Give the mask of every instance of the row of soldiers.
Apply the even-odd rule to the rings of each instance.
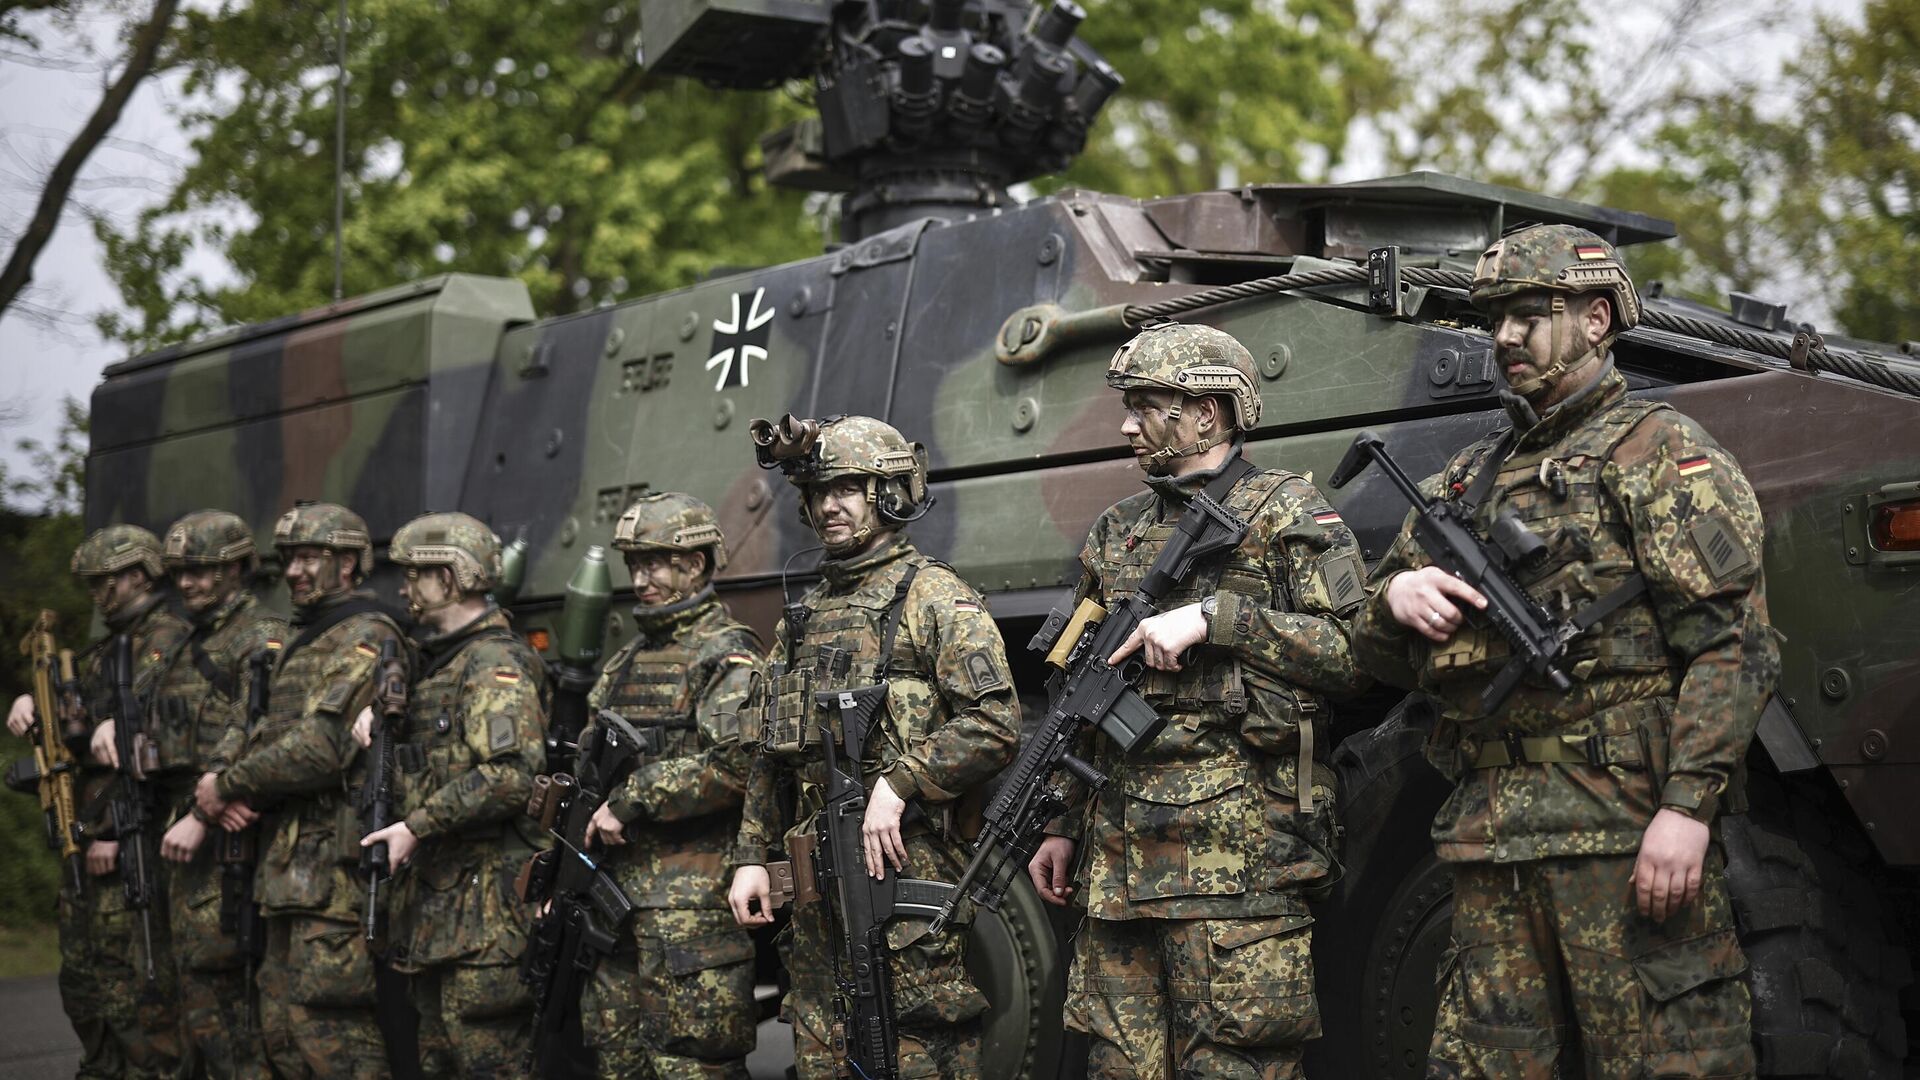
[[[1329,710],[1376,679],[1430,694],[1443,706],[1428,756],[1457,786],[1432,827],[1440,857],[1456,865],[1456,904],[1430,1076],[1549,1077],[1578,1058],[1587,1077],[1750,1075],[1749,1002],[1713,822],[1740,800],[1740,764],[1778,663],[1761,596],[1761,515],[1741,470],[1696,424],[1663,404],[1629,398],[1609,346],[1639,319],[1638,297],[1610,245],[1584,230],[1544,225],[1505,236],[1482,255],[1471,296],[1491,323],[1510,425],[1457,454],[1425,488],[1482,526],[1517,516],[1544,548],[1516,571],[1531,595],[1582,628],[1567,650],[1571,690],[1530,677],[1503,698],[1484,693],[1510,659],[1476,589],[1431,564],[1410,522],[1368,579],[1353,534],[1307,475],[1250,465],[1240,453],[1263,408],[1251,355],[1227,333],[1194,325],[1150,325],[1114,354],[1106,379],[1122,403],[1119,427],[1148,484],[1101,515],[1086,540],[1076,598],[1112,606],[1139,590],[1187,504],[1204,493],[1248,526],[1238,544],[1180,579],[1107,662],[1143,664],[1138,689],[1166,726],[1130,756],[1091,732],[1083,755],[1108,782],[1074,789],[1026,868],[1044,900],[1081,907],[1064,1021],[1088,1037],[1092,1075],[1139,1078],[1300,1076],[1303,1044],[1320,1033],[1308,906],[1339,876],[1336,774],[1327,766]],[[510,880],[543,839],[523,811],[544,762],[540,662],[487,596],[499,572],[500,541],[465,514],[431,514],[400,529],[390,547],[415,624],[396,823],[368,836],[354,823],[382,649],[404,626],[360,588],[374,556],[364,524],[343,507],[298,506],[275,527],[295,620],[285,627],[244,590],[252,540],[231,514],[192,514],[157,542],[124,525],[92,536],[74,558],[111,630],[133,636],[166,772],[175,1026],[133,998],[124,915],[98,877],[62,898],[63,995],[89,1052],[82,1075],[160,1075],[185,1060],[210,1075],[374,1076],[388,1068],[375,1008],[377,960],[406,975],[430,1075],[516,1074],[529,1040],[528,992],[517,976],[529,925]],[[769,653],[713,592],[728,549],[712,510],[685,494],[643,496],[615,529],[634,583],[637,634],[606,663],[589,705],[659,735],[591,819],[586,849],[611,869],[637,912],[582,997],[582,1028],[605,1076],[740,1077],[755,1037],[749,928],[774,922],[772,860],[785,851],[802,877],[828,782],[814,692],[887,682],[886,708],[857,770],[868,790],[861,829],[866,872],[953,881],[967,858],[966,801],[1015,756],[1020,710],[1003,643],[981,597],[950,568],[916,550],[905,528],[929,508],[924,450],[878,419],[826,420],[792,481],[826,558]],[[900,1076],[979,1076],[985,997],[966,970],[968,905],[947,927],[904,916],[887,926]],[[779,943],[800,1077],[850,1075],[835,909],[804,886]],[[268,928],[253,1027],[242,962],[208,917],[218,885],[205,853],[211,832],[264,828],[256,889]],[[383,842],[398,868],[381,956],[363,941],[358,849]],[[265,718],[243,721],[247,656],[275,652]],[[170,566],[190,618],[169,616],[151,586]],[[114,863],[105,839],[87,853],[95,875]]]

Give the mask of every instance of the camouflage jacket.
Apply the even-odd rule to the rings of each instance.
[[[1094,765],[1112,779],[1105,789],[1054,826],[1081,841],[1079,878],[1091,917],[1108,919],[1252,917],[1300,911],[1297,889],[1335,876],[1334,775],[1326,767],[1312,769],[1313,809],[1301,813],[1298,796],[1301,763],[1328,756],[1325,694],[1351,694],[1365,684],[1351,657],[1345,621],[1364,594],[1364,576],[1353,534],[1308,479],[1285,471],[1257,470],[1240,479],[1222,502],[1250,524],[1237,549],[1198,565],[1159,606],[1164,612],[1218,596],[1210,632],[1178,673],[1149,670],[1138,689],[1167,722],[1156,741],[1125,756],[1105,737],[1091,736]],[[1138,589],[1175,526],[1187,495],[1219,475],[1214,470],[1123,499],[1096,520],[1081,555],[1085,572],[1077,594],[1111,607]]]
[[[406,727],[396,748],[396,813],[421,842],[411,861],[400,871],[389,913],[390,954],[396,970],[412,972],[441,963],[496,964],[517,961],[524,949],[524,914],[511,888],[518,871],[535,849],[533,824],[524,816],[534,777],[545,768],[545,725],[539,695],[542,666],[528,645],[510,629],[506,613],[493,609],[467,626],[419,643],[417,669],[409,694]]]
[[[770,683],[746,714],[743,735],[759,748],[749,770],[744,810],[734,856],[735,864],[761,864],[789,828],[809,821],[820,805],[826,770],[817,738],[820,717],[811,697],[817,691],[889,681],[887,716],[869,740],[863,770],[869,785],[881,774],[901,797],[921,799],[934,815],[949,807],[957,797],[991,778],[1012,759],[1019,735],[1018,705],[999,632],[976,592],[947,567],[919,553],[903,534],[895,534],[860,556],[822,563],[823,580],[803,598],[812,615],[790,656],[784,621],[773,659],[786,674]],[[827,645],[842,648],[852,655],[852,670],[828,681],[816,678],[816,657]],[[890,655],[881,657],[882,625],[909,570],[913,572]],[[798,805],[781,805],[781,775],[798,775]]]
[[[203,772],[223,769],[243,743],[245,714],[251,680],[250,658],[261,649],[278,650],[286,639],[286,621],[260,605],[252,593],[244,589],[202,616],[190,620],[191,633],[170,656],[155,695],[150,727],[165,775],[169,808],[177,814],[187,811],[194,783]]]
[[[636,609],[640,633],[609,660],[589,697],[589,713],[596,717],[602,707],[616,713],[649,738],[632,774],[608,798],[609,809],[625,826],[626,844],[608,849],[605,860],[635,906],[725,910],[731,849],[737,834],[748,756],[740,738],[740,710],[754,683],[765,671],[762,648],[752,630],[733,619],[725,605],[709,596],[684,610],[652,617]]]
[[[1566,665],[1575,689],[1564,694],[1527,677],[1495,713],[1482,716],[1478,694],[1507,661],[1508,647],[1495,630],[1470,624],[1440,647],[1393,621],[1383,588],[1394,574],[1430,562],[1405,528],[1376,570],[1369,598],[1355,622],[1355,648],[1363,664],[1384,680],[1433,694],[1445,709],[1429,743],[1429,757],[1459,785],[1433,824],[1438,853],[1446,860],[1504,862],[1565,855],[1633,853],[1654,813],[1664,805],[1709,822],[1741,763],[1778,670],[1778,649],[1766,621],[1761,565],[1763,523],[1753,491],[1735,461],[1694,422],[1661,403],[1627,399],[1625,379],[1608,366],[1595,382],[1519,436],[1475,518],[1482,529],[1508,507],[1549,547],[1546,556],[1517,575],[1517,581],[1556,615],[1571,616],[1638,572],[1648,590],[1570,641]],[[1593,763],[1533,762],[1477,768],[1484,746],[1508,736],[1567,736]],[[1504,434],[1497,432],[1462,451],[1428,485],[1429,495],[1458,500]]]
[[[112,662],[119,634],[129,634],[134,669],[130,681],[135,697],[145,710],[146,729],[152,739],[161,727],[155,715],[156,697],[170,658],[183,648],[191,628],[172,611],[158,588],[138,600],[109,625],[109,634],[82,651],[75,669],[88,716],[97,724],[116,715],[117,707]],[[95,836],[111,833],[106,795],[115,771],[88,756],[81,762],[79,815]]]
[[[308,621],[324,617],[334,604],[328,604],[292,624],[294,638],[282,651],[270,685],[268,716],[253,729],[237,759],[218,775],[217,790],[223,799],[244,798],[268,814],[260,826],[264,842],[255,893],[267,915],[304,913],[339,921],[358,921],[365,901],[357,879],[360,830],[357,801],[367,762],[350,729],[359,710],[373,701],[381,646],[388,640],[405,641],[397,622],[382,610],[364,610],[344,618],[296,649]],[[369,594],[355,594],[332,603],[369,602]]]

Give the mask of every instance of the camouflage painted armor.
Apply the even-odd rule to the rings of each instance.
[[[354,797],[365,773],[365,759],[349,730],[356,714],[372,700],[382,643],[403,638],[397,624],[364,594],[349,593],[303,609],[271,681],[269,716],[258,724],[238,758],[219,775],[217,790],[222,799],[244,798],[267,813],[260,825],[262,849],[255,893],[268,925],[267,949],[259,970],[262,1032],[269,1063],[288,1076],[380,1076],[387,1070],[384,1040],[374,1018],[374,959],[361,937],[364,888],[358,876],[360,827]],[[340,604],[366,605],[302,644],[307,625],[330,616]]]
[[[1387,606],[1384,583],[1427,560],[1405,530],[1375,572],[1375,590],[1355,621],[1355,652],[1379,677],[1433,694],[1445,708],[1429,742],[1429,757],[1458,784],[1432,826],[1440,858],[1467,864],[1525,863],[1474,893],[1480,870],[1465,871],[1453,927],[1461,976],[1446,985],[1435,1062],[1468,1075],[1505,1074],[1522,1060],[1551,1059],[1566,1036],[1566,1017],[1488,1013],[1475,979],[1504,978],[1514,962],[1553,972],[1548,956],[1508,962],[1500,950],[1521,917],[1512,904],[1473,898],[1521,891],[1567,932],[1608,941],[1594,956],[1629,954],[1632,964],[1570,972],[1583,1039],[1622,1034],[1580,1004],[1595,996],[1634,1001],[1648,1063],[1656,1065],[1689,1039],[1733,1046],[1719,1066],[1745,1070],[1747,1008],[1720,981],[1744,969],[1724,905],[1725,887],[1717,853],[1710,853],[1704,897],[1675,918],[1697,924],[1695,935],[1646,954],[1632,949],[1670,931],[1633,911],[1626,887],[1644,831],[1662,806],[1710,823],[1723,803],[1738,803],[1741,762],[1778,669],[1777,649],[1766,620],[1761,571],[1762,521],[1752,490],[1735,462],[1697,424],[1660,403],[1627,399],[1625,379],[1608,365],[1595,382],[1517,436],[1474,520],[1482,527],[1509,508],[1548,545],[1545,557],[1520,572],[1517,581],[1556,614],[1569,617],[1639,573],[1647,589],[1571,641],[1566,668],[1576,687],[1566,694],[1526,678],[1494,714],[1482,714],[1478,695],[1507,659],[1506,643],[1495,632],[1468,624],[1445,645],[1433,645],[1397,624]],[[1502,438],[1498,432],[1457,454],[1427,488],[1438,497],[1462,499]],[[1554,861],[1576,856],[1594,858],[1587,869]],[[1578,877],[1591,883],[1555,884],[1555,875]],[[1612,1061],[1600,1075],[1622,1075],[1623,1064]]]
[[[1353,664],[1345,622],[1363,595],[1363,573],[1353,535],[1308,479],[1281,470],[1257,470],[1238,480],[1222,502],[1251,526],[1238,549],[1198,566],[1161,604],[1165,612],[1217,596],[1208,638],[1179,672],[1149,670],[1139,689],[1168,723],[1156,741],[1124,757],[1104,737],[1093,740],[1094,765],[1112,778],[1108,786],[1056,826],[1079,841],[1079,882],[1090,915],[1070,975],[1067,1024],[1091,1036],[1093,1070],[1104,1075],[1164,1076],[1169,1032],[1184,1032],[1171,1059],[1183,1075],[1236,1075],[1234,1061],[1258,1062],[1254,1076],[1297,1076],[1302,1041],[1319,1033],[1305,891],[1329,885],[1337,873],[1334,775],[1328,767],[1327,694],[1349,694],[1365,683]],[[1109,605],[1137,589],[1174,528],[1183,498],[1219,475],[1213,470],[1166,481],[1114,505],[1097,521],[1086,540],[1080,594]],[[1310,805],[1299,800],[1303,772],[1310,777]]]
[[[927,811],[922,821],[910,815],[903,827],[909,859],[903,875],[952,881],[959,875],[964,850],[951,823],[958,799],[987,781],[1012,758],[1018,735],[1018,706],[1000,635],[975,591],[948,568],[920,554],[904,535],[895,534],[861,555],[822,563],[823,580],[803,598],[812,613],[791,655],[783,634],[773,656],[787,671],[748,713],[747,736],[761,748],[751,765],[735,863],[764,864],[773,846],[793,851],[796,839],[812,836],[825,779],[811,692],[889,680],[888,713],[870,740],[862,771],[870,785],[879,777]],[[929,937],[925,920],[898,918],[889,927],[902,1076],[969,1075],[978,1068],[979,1017],[988,1004],[964,969],[970,907],[963,905],[957,927]],[[822,904],[800,907],[783,939],[783,958],[794,983],[782,1010],[794,1027],[801,1077],[832,1077],[834,939]],[[853,659],[850,673],[827,682],[814,677],[818,653],[828,645],[846,650]],[[882,622],[895,604],[903,604],[891,655],[880,657]],[[782,804],[782,780],[797,779],[798,804]],[[910,571],[914,575],[904,599],[895,594]]]
[[[78,895],[65,883],[59,896],[59,938],[62,961],[58,982],[63,1004],[82,1046],[79,1077],[171,1077],[182,1054],[174,995],[176,978],[167,931],[165,873],[151,913],[159,986],[149,991],[137,955],[144,945],[138,916],[128,910],[119,874],[87,876]],[[77,671],[90,716],[100,718],[112,715],[113,686],[108,661],[115,635],[130,634],[135,668],[132,683],[137,698],[151,710],[165,660],[187,637],[187,625],[170,611],[158,591],[152,591],[124,606],[108,624],[110,634],[80,656]],[[111,832],[107,804],[114,773],[101,766],[84,765],[81,780],[81,815],[95,835]],[[75,556],[76,573],[113,572],[99,569],[100,531]],[[159,866],[157,830],[150,855]]]
[[[169,658],[150,715],[150,730],[159,746],[164,793],[161,829],[193,811],[193,785],[204,772],[220,770],[238,747],[248,695],[250,658],[262,649],[278,650],[286,639],[286,621],[262,608],[252,594],[244,589],[192,621],[192,635]],[[252,989],[247,984],[245,965],[232,937],[220,930],[221,874],[215,859],[218,825],[208,825],[209,835],[191,863],[160,862],[169,879],[171,933],[178,974],[182,1036],[198,1070],[217,1078],[248,1074],[260,1068],[247,1005]]]
[[[389,910],[389,955],[394,969],[412,975],[412,997],[421,1018],[421,1053],[427,1075],[505,1076],[519,1071],[531,1034],[531,998],[517,975],[526,944],[526,925],[512,886],[517,873],[535,849],[532,823],[524,814],[533,779],[544,767],[544,719],[539,699],[542,666],[502,612],[492,609],[467,627],[421,642],[418,670],[409,696],[406,729],[397,750],[401,817],[421,844],[399,875]]]
[[[679,604],[634,609],[640,633],[608,661],[589,698],[590,714],[611,709],[649,738],[632,774],[608,799],[609,810],[623,822],[626,844],[606,849],[603,859],[637,910],[628,941],[597,969],[582,998],[587,1041],[597,1050],[601,1074],[673,1077],[745,1077],[744,1057],[754,1047],[753,942],[732,918],[725,899],[749,755],[741,744],[739,712],[753,684],[765,672],[761,643],[708,589]]]

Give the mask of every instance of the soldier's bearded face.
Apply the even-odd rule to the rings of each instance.
[[[1585,363],[1575,368],[1572,363],[1592,351],[1609,330],[1611,313],[1604,300],[1598,301],[1591,295],[1566,298],[1564,311],[1557,314],[1552,309],[1556,294],[1534,290],[1496,299],[1489,305],[1489,316],[1493,326],[1496,361],[1510,389],[1540,406],[1549,406],[1565,399],[1588,379]]]
[[[814,529],[829,553],[839,555],[856,553],[872,535],[877,524],[874,504],[868,500],[866,478],[858,476],[841,476],[827,484],[814,484],[807,489],[808,508]]]
[[[211,609],[231,595],[238,583],[239,575],[224,566],[208,566],[192,565],[173,570],[173,579],[187,608],[197,614]]]

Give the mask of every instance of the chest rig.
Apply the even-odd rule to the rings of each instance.
[[[383,623],[394,636],[404,638],[397,624],[373,601],[356,598],[345,600],[308,625],[280,651],[271,679],[268,713],[250,735],[248,747],[271,745],[306,718],[309,711],[332,714],[339,723],[349,723],[352,718],[345,715],[359,686],[341,683],[321,687],[330,660],[344,644],[340,630],[356,618],[371,618]],[[346,777],[337,789],[325,789],[291,801],[296,804],[312,803],[317,819],[331,820],[342,808],[348,809],[349,784],[357,784],[365,771],[365,755],[356,755]],[[373,678],[371,665],[379,654],[363,644],[352,647],[366,653],[369,666],[368,680]],[[321,692],[317,701],[313,700],[316,690]]]
[[[216,616],[208,627],[193,627],[191,634],[170,655],[154,697],[150,730],[157,744],[163,770],[197,772],[212,754],[227,725],[233,718],[241,686],[233,671],[241,662],[233,655],[245,633],[245,616],[252,610],[252,599],[243,595],[237,604]]]
[[[1459,502],[1506,557],[1513,580],[1555,617],[1569,621],[1576,630],[1562,665],[1578,683],[1610,675],[1678,672],[1637,564],[1632,522],[1606,488],[1604,471],[1618,445],[1647,417],[1670,407],[1664,403],[1630,399],[1618,402],[1551,444],[1515,452],[1517,438],[1511,430],[1489,449],[1468,456],[1445,476],[1446,496]],[[1439,682],[1485,678],[1505,668],[1512,650],[1498,632],[1471,623],[1446,644],[1431,650],[1429,674]]]
[[[655,648],[650,641],[637,638],[604,677],[605,692],[600,706],[622,716],[642,737],[640,762],[692,753],[698,749],[697,719],[693,714],[693,674],[698,658],[695,649],[670,637]]]
[[[483,630],[424,664],[409,690],[407,717],[402,739],[394,748],[394,763],[406,777],[402,816],[416,808],[431,794],[479,763],[466,737],[467,717],[461,700],[469,683],[469,661],[476,646],[489,641],[517,641],[512,632],[502,627]]]

